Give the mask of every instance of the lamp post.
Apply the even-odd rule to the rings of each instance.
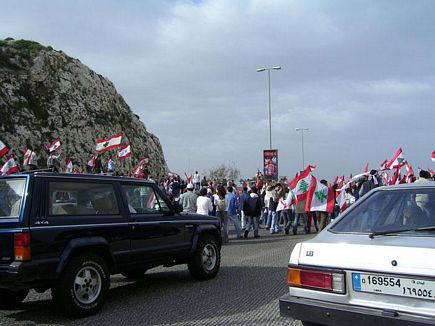
[[[272,149],[272,135],[271,116],[271,97],[270,78],[270,71],[273,70],[280,70],[281,68],[281,66],[273,66],[275,67],[263,68],[259,68],[258,67],[257,72],[260,72],[267,71],[268,75],[268,90],[269,110],[269,149]]]
[[[296,131],[301,131],[301,136],[302,152],[302,172],[305,168],[304,157],[304,139],[303,134],[304,136],[304,130],[306,131],[310,130],[307,128],[295,128]]]

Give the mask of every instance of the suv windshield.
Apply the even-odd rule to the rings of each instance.
[[[403,188],[394,190],[380,191],[375,193],[362,202],[329,229],[334,232],[386,234],[402,233],[406,232],[421,235],[435,234],[433,227],[435,226],[435,189],[410,189]],[[422,229],[427,232],[416,232],[415,229]]]
[[[20,214],[21,209],[23,202],[25,187],[26,183],[26,179],[21,178],[19,179],[6,179],[0,180],[0,218],[18,218]]]

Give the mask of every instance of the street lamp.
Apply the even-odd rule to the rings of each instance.
[[[304,139],[303,134],[304,136],[304,130],[306,131],[310,130],[307,128],[295,128],[296,131],[301,131],[301,135],[302,151],[302,172],[305,168],[304,157]]]
[[[268,72],[268,90],[269,110],[269,149],[272,149],[272,131],[271,122],[271,97],[270,78],[270,71],[273,70],[280,70],[281,68],[281,66],[273,66],[275,67],[263,68],[259,68],[258,67],[257,72],[261,72],[266,71]]]

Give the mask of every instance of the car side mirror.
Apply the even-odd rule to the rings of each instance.
[[[181,204],[177,203],[176,204],[175,202],[174,207],[176,213],[181,213],[183,210],[183,206]]]

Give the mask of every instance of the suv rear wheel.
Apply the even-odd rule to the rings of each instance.
[[[200,280],[207,280],[215,277],[220,267],[220,251],[216,240],[213,236],[209,235],[204,235],[199,239],[196,251],[188,263],[189,271],[194,278]]]
[[[110,282],[110,275],[105,261],[99,256],[91,254],[85,254],[73,258],[66,268],[57,286],[52,289],[52,293],[55,303],[59,304],[61,309],[69,315],[76,317],[82,317],[94,314],[103,306],[106,297]]]
[[[24,290],[14,291],[7,289],[0,289],[0,307],[4,308],[8,308],[13,307],[18,304],[22,302],[28,294],[29,290]]]

